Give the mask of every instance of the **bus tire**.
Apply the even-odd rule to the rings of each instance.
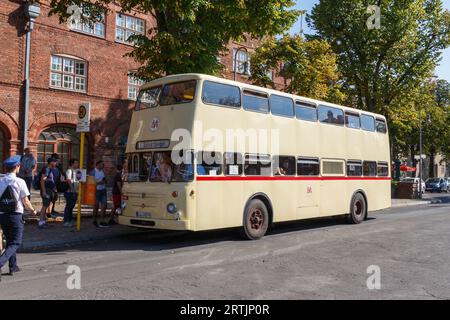
[[[349,222],[353,224],[359,224],[365,220],[367,213],[367,205],[366,201],[364,197],[361,193],[356,193],[353,197],[351,201],[350,210],[348,217]]]
[[[268,210],[265,205],[260,199],[254,199],[249,201],[245,208],[244,213],[243,222],[242,235],[245,239],[252,240],[257,240],[263,237],[266,233],[268,229],[269,223],[269,215]]]

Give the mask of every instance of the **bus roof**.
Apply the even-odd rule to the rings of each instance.
[[[345,111],[358,113],[362,112],[365,114],[371,115],[377,118],[386,119],[383,115],[374,113],[360,109],[352,108],[332,103],[305,97],[267,88],[265,88],[249,84],[209,75],[194,73],[186,73],[184,74],[171,75],[156,79],[144,84],[140,88],[140,90],[172,82],[178,82],[190,80],[208,80],[221,83],[237,86],[244,90],[246,89],[254,91],[265,92],[269,94],[276,94],[292,98],[293,100],[318,105],[322,105],[340,108]]]

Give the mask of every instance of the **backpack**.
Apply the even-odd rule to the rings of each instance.
[[[14,213],[17,209],[17,199],[15,198],[13,190],[11,186],[9,186],[11,185],[7,186],[0,198],[0,212],[7,213]]]
[[[42,177],[43,171],[45,170],[45,166],[35,177],[33,183],[33,188],[36,190],[40,190],[41,188],[40,182]]]

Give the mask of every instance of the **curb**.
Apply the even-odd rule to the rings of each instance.
[[[135,236],[144,234],[148,234],[150,239],[156,239],[174,235],[180,234],[180,231],[176,232],[172,231],[152,230],[142,229],[144,230],[136,230],[130,233],[124,233],[108,235],[106,234],[102,236],[95,237],[91,236],[87,236],[84,238],[74,240],[64,241],[57,241],[51,242],[45,241],[33,242],[25,246],[22,245],[18,251],[18,253],[32,253],[38,251],[68,248],[79,245],[92,244],[103,242],[107,242],[110,240],[130,236]],[[134,230],[131,227],[130,230]],[[154,233],[153,235],[150,233]]]
[[[410,206],[418,206],[432,204],[432,201],[417,201],[417,202],[399,203],[400,204],[391,205],[391,208],[407,207]]]

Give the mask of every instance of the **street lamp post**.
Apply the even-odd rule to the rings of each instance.
[[[242,46],[238,48],[237,48],[235,53],[234,54],[233,60],[234,64],[233,76],[233,80],[236,81],[236,71],[239,67],[237,64],[237,56],[240,51],[244,51],[244,52],[248,53],[247,48],[243,46]],[[248,68],[247,62],[244,62],[244,70],[242,74],[245,75],[247,74],[247,66]]]
[[[30,71],[30,57],[31,37],[31,33],[34,27],[34,22],[40,14],[40,7],[38,3],[29,3],[28,1],[24,0],[24,8],[25,14],[28,19],[26,27],[26,39],[25,62],[25,93],[24,104],[25,104],[23,128],[23,149],[27,148],[28,144],[28,126],[29,100],[29,91],[30,81],[29,77]]]
[[[423,152],[422,147],[423,142],[422,135],[422,124],[421,113],[421,109],[419,109],[419,168],[420,172],[419,177],[420,181],[419,182],[419,199],[422,199],[422,189],[423,171],[423,161],[422,156]]]

